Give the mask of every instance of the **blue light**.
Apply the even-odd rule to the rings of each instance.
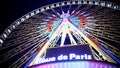
[[[112,58],[120,64],[120,60],[108,51],[104,46],[100,46],[100,48],[104,51]]]
[[[37,53],[36,51],[33,55],[33,57],[28,61],[24,67],[25,68],[27,68],[32,61],[33,61],[37,54]]]

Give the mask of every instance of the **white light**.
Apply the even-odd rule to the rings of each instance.
[[[86,16],[91,15],[89,14],[85,14],[87,15],[83,15]]]
[[[114,6],[114,9],[118,8],[116,7],[118,6]]]
[[[9,34],[11,32],[9,28],[8,30]]]
[[[84,0],[83,4],[87,4],[86,0],[85,2]]]
[[[78,1],[78,4],[81,4],[81,1]]]
[[[98,5],[100,3],[96,2],[95,1],[95,5]]]
[[[74,13],[76,11],[74,10],[71,12]]]
[[[70,5],[70,2],[67,2],[67,5]]]
[[[3,41],[4,40],[0,39],[0,43],[3,43]]]
[[[80,10],[76,13],[78,14],[80,11]]]
[[[111,4],[107,4],[108,7],[111,7]]]
[[[59,15],[61,14],[57,12],[58,16]]]
[[[13,30],[15,28],[14,24],[13,26],[12,24]]]
[[[93,58],[91,57],[93,56],[85,54],[81,55],[77,55],[73,53],[69,55],[69,59],[72,60],[73,59],[77,60],[82,59],[87,59],[85,60],[89,59],[89,60]]]
[[[54,8],[54,5],[51,5],[51,8]]]
[[[47,5],[46,10],[49,9],[49,5],[48,7]]]
[[[32,12],[31,15],[32,17],[34,14],[34,12]]]
[[[18,25],[21,23],[18,21],[17,24]]]
[[[74,2],[72,2],[72,4],[77,4]]]
[[[2,35],[6,38],[8,36],[5,34]]]
[[[86,12],[82,12],[81,15],[85,13]]]
[[[101,3],[101,6],[105,6],[105,3]]]
[[[70,54],[70,58],[68,59],[73,60],[71,59],[75,58],[75,54]]]
[[[64,6],[65,5],[63,1],[62,6]]]
[[[48,17],[50,19],[53,17]]]
[[[68,56],[66,55],[61,55],[57,57],[57,60],[68,60]]]
[[[47,19],[43,19],[43,21],[50,21]]]
[[[94,3],[90,1],[89,4],[93,4]]]
[[[51,57],[49,58],[39,58],[35,59],[35,64],[37,64],[49,62],[56,61],[56,58],[55,57]]]
[[[56,4],[57,7],[59,7],[59,4]]]
[[[27,15],[26,14],[26,18],[29,18],[31,16]]]
[[[53,17],[56,17],[54,16],[56,15],[52,14]],[[59,14],[58,12],[57,14]],[[52,17],[51,16],[51,18],[52,18]]]
[[[89,17],[85,17],[88,18],[95,18],[91,16]]]
[[[25,19],[23,18],[21,19],[22,23]]]
[[[36,14],[40,12],[39,10],[40,9],[36,10]]]

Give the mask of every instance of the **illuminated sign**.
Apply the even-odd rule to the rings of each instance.
[[[61,55],[57,57],[57,60],[74,60],[72,59],[76,60],[85,59],[86,60],[90,59],[91,61],[92,57],[93,56],[85,54],[83,55],[78,55],[71,53],[73,54],[69,54],[69,56],[65,55]]]
[[[45,58],[37,58],[35,62],[35,64],[39,64],[49,62],[57,61],[61,61],[76,60],[93,60],[93,57],[91,51],[89,47],[89,45],[79,45],[75,46],[69,46],[61,47],[51,48],[47,49],[46,56]]]
[[[83,55],[78,55],[71,53],[73,54],[69,54],[69,56],[65,55],[61,55],[57,57],[53,57],[45,58],[40,58],[36,59],[35,65],[36,64],[37,64],[49,62],[55,61],[68,60],[91,60],[92,58],[92,56],[90,55],[85,54]]]
[[[60,58],[62,59],[61,57],[64,57],[63,59],[64,61],[64,58],[67,58],[68,60],[77,59],[82,59],[86,60],[91,59],[92,60],[93,59],[91,51],[89,47],[89,45],[79,45],[75,46],[69,46],[61,47],[51,48],[47,49],[46,56],[46,58],[53,57],[57,57],[61,56]]]

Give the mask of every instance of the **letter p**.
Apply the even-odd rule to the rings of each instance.
[[[75,59],[75,54],[71,54],[70,53],[69,58],[71,61],[74,57]]]

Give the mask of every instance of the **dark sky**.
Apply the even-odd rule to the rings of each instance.
[[[19,18],[25,14],[29,12],[42,6],[57,2],[64,1],[66,0],[2,0],[4,1],[1,0],[0,5],[0,34],[12,23]]]
[[[3,33],[3,32],[9,25],[22,16],[27,13],[42,6],[53,3],[61,1],[67,1],[65,0],[1,0],[0,3],[0,34]],[[114,0],[114,2],[119,4],[120,2],[119,0],[116,1]],[[107,1],[112,1],[113,3],[113,0],[109,0]]]

